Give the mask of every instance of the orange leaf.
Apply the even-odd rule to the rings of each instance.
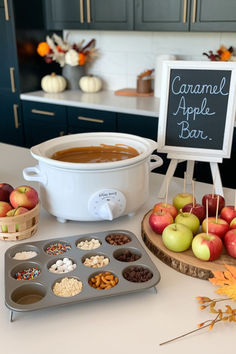
[[[212,273],[214,274],[214,278],[210,278],[209,281],[214,285],[218,285],[221,287],[215,291],[219,294],[222,294],[227,296],[233,300],[236,300],[236,267],[225,264],[226,271],[225,272],[215,271]]]

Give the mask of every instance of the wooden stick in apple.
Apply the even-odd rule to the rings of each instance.
[[[217,195],[217,201],[216,214],[216,222],[217,224],[218,217],[219,203],[219,195]]]
[[[184,172],[184,184],[183,193],[187,192],[186,191],[186,172]]]
[[[169,182],[171,180],[167,179],[166,186],[166,191],[165,200],[165,204],[169,203],[168,202],[168,196]]]
[[[206,222],[207,220],[206,224],[207,228],[206,226],[206,232],[208,236],[208,198],[206,201]]]
[[[192,187],[193,201],[193,209],[195,206],[195,191],[194,180],[192,180]]]
[[[215,191],[215,186],[216,174],[213,181],[212,192],[212,199],[214,197]]]
[[[235,190],[234,203],[234,210],[236,210],[236,190]]]

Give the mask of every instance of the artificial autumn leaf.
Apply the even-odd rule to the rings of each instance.
[[[218,271],[213,271],[214,277],[215,278],[210,278],[209,281],[214,285],[218,285],[221,287],[215,291],[219,294],[220,294],[228,296],[231,300],[236,300],[236,267],[225,264],[226,271],[222,272]]]

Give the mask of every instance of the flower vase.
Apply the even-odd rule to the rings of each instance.
[[[79,81],[82,76],[85,76],[85,67],[83,66],[73,66],[66,64],[62,69],[62,75],[67,81],[67,89],[72,90],[78,90],[79,88]]]

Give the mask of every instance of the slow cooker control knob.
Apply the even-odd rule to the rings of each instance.
[[[97,192],[93,194],[90,198],[88,202],[88,209],[91,215],[98,220],[112,220],[122,215],[123,215],[126,205],[126,199],[122,192],[114,189],[105,189]]]

